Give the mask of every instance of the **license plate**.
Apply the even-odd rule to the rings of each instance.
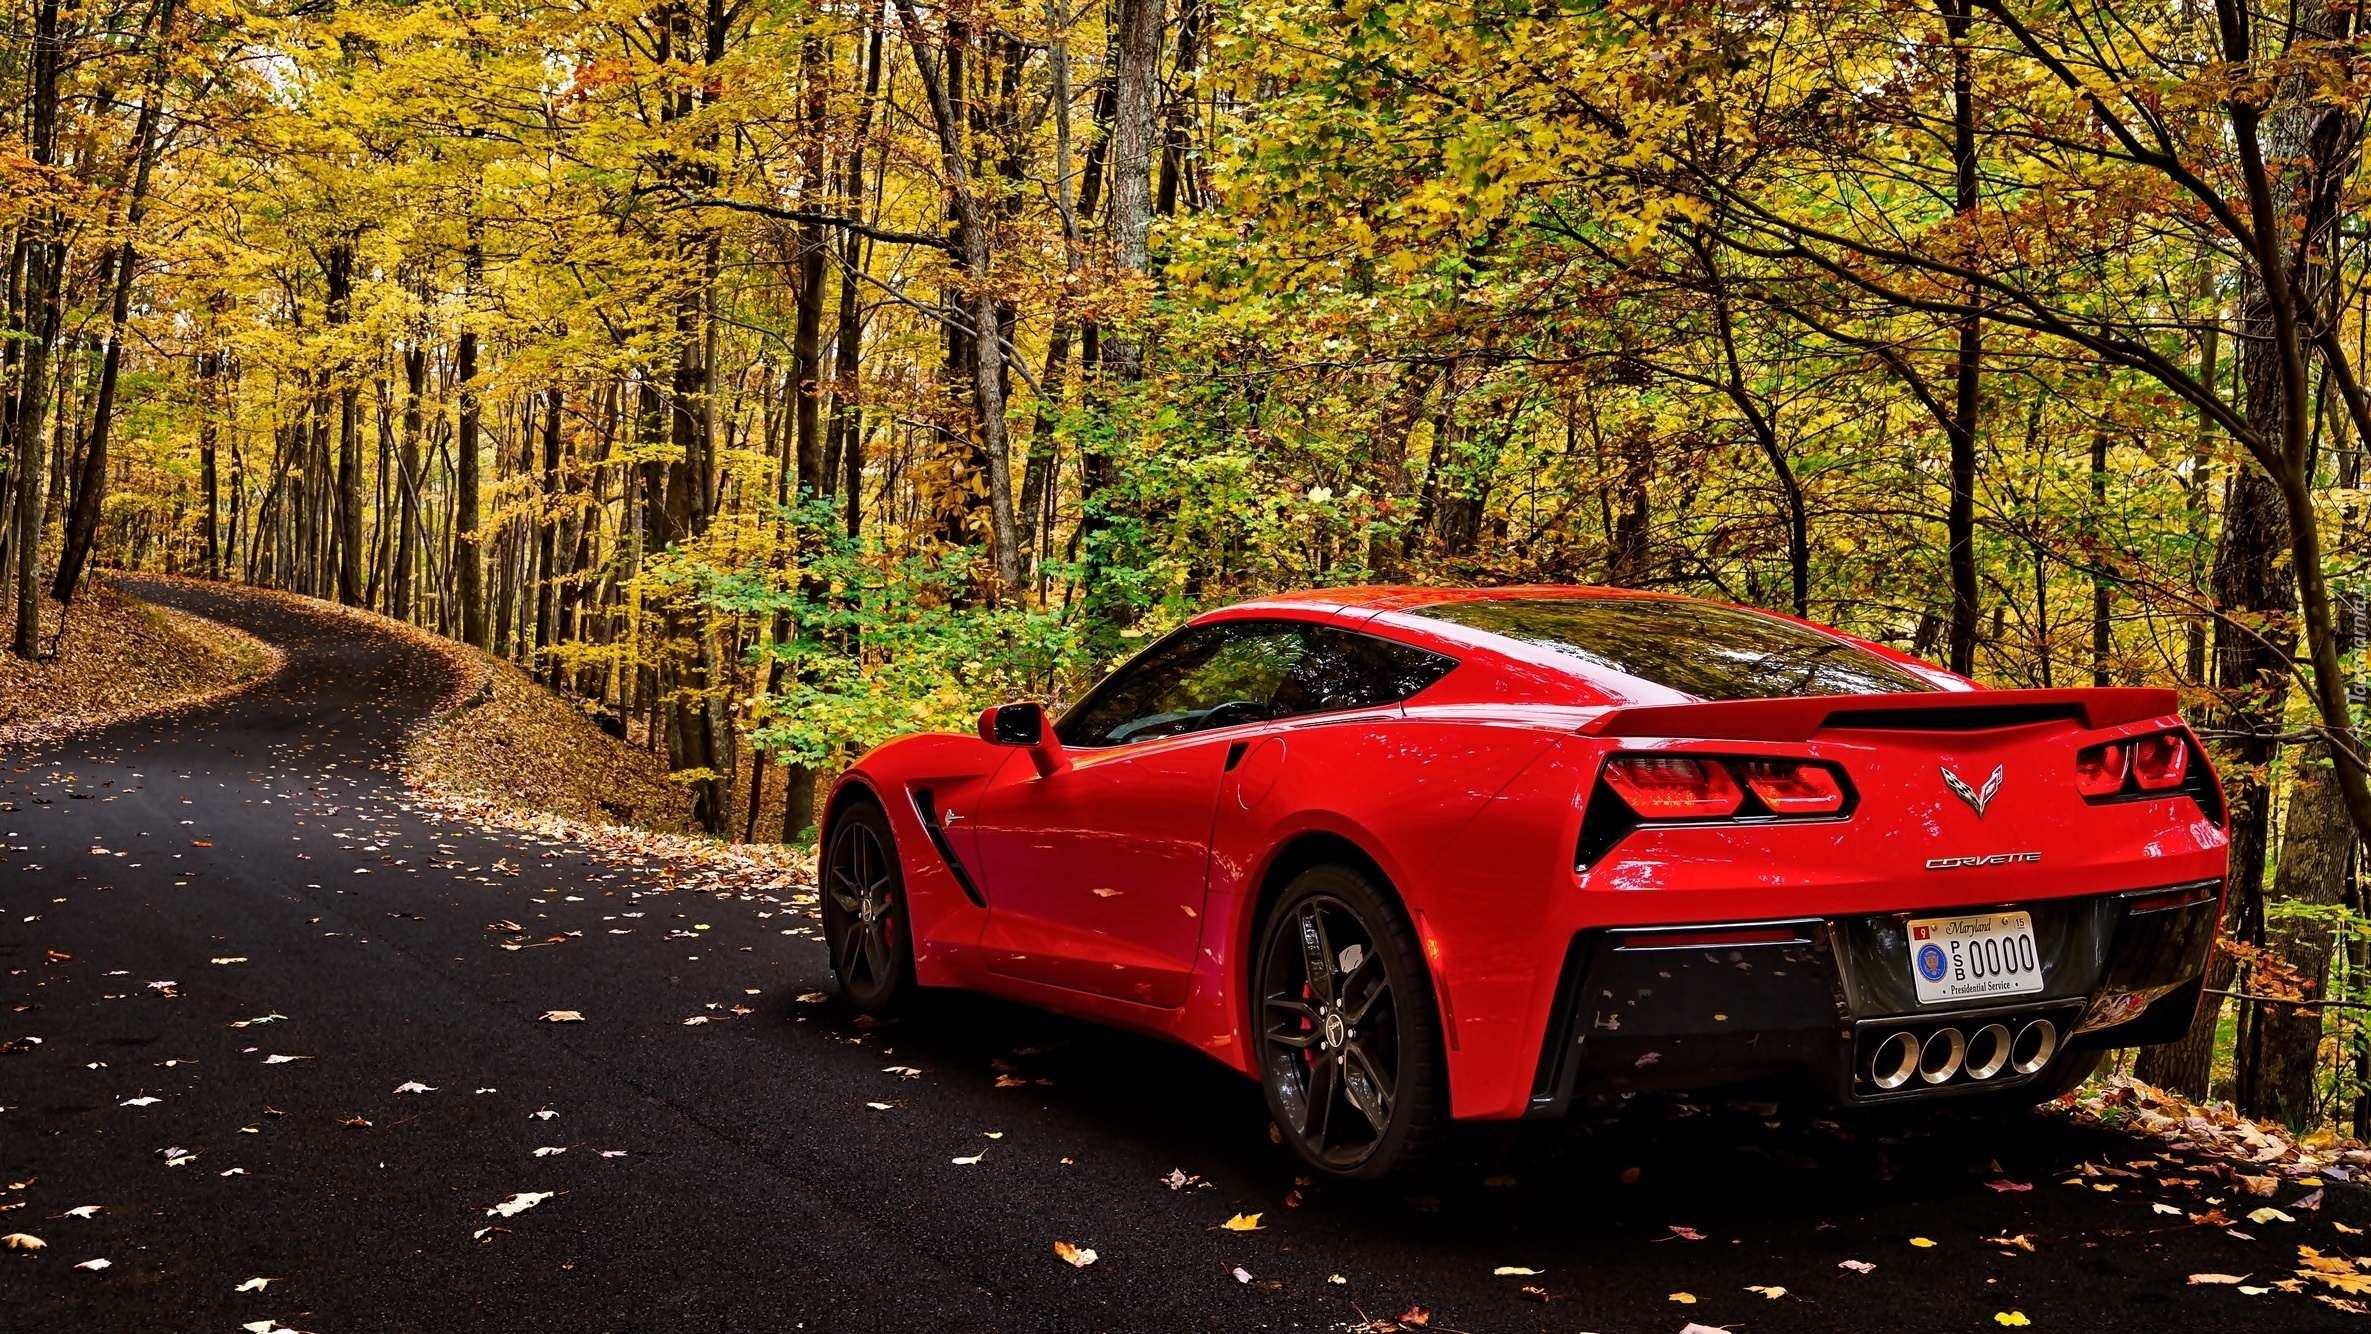
[[[1919,1003],[1929,1004],[2022,995],[2042,991],[2043,981],[2029,913],[2007,912],[1959,917],[1915,919],[1908,922],[1907,943]]]

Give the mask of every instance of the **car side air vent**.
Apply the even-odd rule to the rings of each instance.
[[[1839,711],[1830,715],[1823,724],[1824,729],[1966,732],[1990,730],[2066,720],[2084,721],[2083,709],[2076,703],[1932,708],[1909,707],[1885,709]]]

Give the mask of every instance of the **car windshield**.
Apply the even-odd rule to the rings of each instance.
[[[1415,614],[1454,623],[1547,649],[1704,700],[1917,692],[1938,689],[1933,683],[1860,647],[1787,621],[1721,605],[1665,598],[1619,597],[1513,598],[1454,602],[1412,609]]]

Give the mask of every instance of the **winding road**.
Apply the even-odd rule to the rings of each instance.
[[[1355,1197],[1299,1187],[1250,1084],[1188,1052],[978,998],[944,996],[894,1024],[862,1025],[832,1002],[826,956],[799,904],[688,891],[579,849],[423,813],[393,772],[393,746],[452,684],[434,653],[334,613],[179,581],[123,579],[139,595],[242,628],[287,652],[279,675],[230,701],[0,755],[0,958],[9,1013],[0,1019],[0,1228],[47,1244],[0,1253],[0,1328],[23,1331],[1238,1330],[1445,1329],[1476,1331],[1878,1330],[2356,1328],[2362,1319],[2296,1293],[2187,1282],[2193,1272],[2288,1279],[2301,1245],[2353,1255],[2371,1197],[2332,1182],[2321,1208],[2265,1225],[2199,1158],[2059,1119],[1838,1123],[1790,1109],[1655,1100],[1476,1138],[1474,1167],[1428,1196]],[[502,920],[560,944],[505,951]],[[1086,1268],[1056,1258],[1057,1240],[1098,1252]],[[2212,1198],[2238,1223],[2192,1223]]]

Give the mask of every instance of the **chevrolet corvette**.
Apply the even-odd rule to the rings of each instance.
[[[1030,701],[988,708],[973,735],[908,735],[869,752],[834,784],[819,843],[825,935],[843,997],[865,1012],[894,1008],[925,987],[979,991],[1183,1042],[1259,1081],[1284,1143],[1328,1180],[1373,1182],[1416,1169],[1459,1123],[1560,1117],[1578,1101],[1750,1083],[1838,1107],[1953,1099],[2026,1106],[2070,1089],[2111,1049],[2178,1039],[2197,1010],[2226,877],[2226,810],[2206,754],[2162,688],[1988,690],[1890,648],[1791,618],[1679,596],[1545,585],[1488,590],[1334,589],[1266,598],[1206,613],[1142,650],[1058,717]]]

